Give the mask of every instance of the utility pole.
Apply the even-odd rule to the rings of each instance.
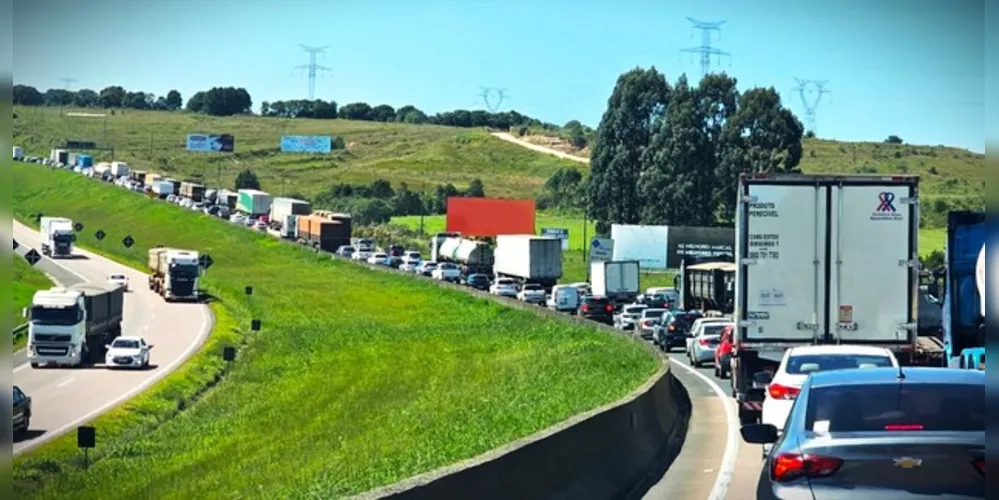
[[[711,72],[712,61],[710,57],[715,56],[720,60],[721,56],[729,57],[729,63],[731,64],[730,54],[712,46],[712,33],[716,32],[720,34],[720,27],[727,21],[708,22],[704,22],[688,17],[686,18],[693,24],[693,28],[701,31],[701,35],[702,41],[700,46],[692,47],[680,50],[680,53],[699,54],[702,76],[705,76]]]
[[[799,85],[793,89],[799,93],[805,111],[806,121],[806,125],[813,134],[817,134],[817,123],[816,114],[817,108],[825,94],[831,94],[831,92],[825,88],[829,80],[820,81],[795,78]]]
[[[318,71],[332,71],[330,68],[317,64],[317,55],[322,53],[329,47],[312,47],[301,44],[299,44],[302,49],[309,53],[310,57],[310,62],[306,65],[297,66],[298,69],[304,69],[308,70],[309,86],[309,100],[315,100],[315,84],[316,76]]]

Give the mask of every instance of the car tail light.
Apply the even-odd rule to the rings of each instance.
[[[884,431],[920,431],[924,429],[924,426],[920,424],[889,424],[884,427]]]
[[[581,309],[583,312],[587,312],[589,310],[589,306],[584,304]]]
[[[609,312],[613,312],[613,306],[611,305],[607,305],[606,308],[607,311]]]
[[[673,331],[677,330],[675,324],[671,324],[669,325],[668,326],[668,330]]]
[[[703,337],[699,339],[698,342],[701,346],[708,346],[710,345],[710,341],[706,338]]]
[[[774,482],[783,483],[804,477],[811,478],[829,476],[837,472],[844,462],[837,458],[815,455],[791,453],[781,453],[773,459],[770,466],[770,477]]]
[[[983,475],[985,474],[985,460],[981,458],[977,459],[974,459],[972,462],[974,466],[978,471],[980,473]]]
[[[779,400],[786,400],[795,399],[801,390],[795,387],[786,386],[774,383],[771,383],[768,387],[768,391],[771,398]]]

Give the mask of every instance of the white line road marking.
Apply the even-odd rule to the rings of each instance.
[[[55,387],[60,388],[65,386],[73,382],[75,379],[74,377],[70,377],[56,384]]]
[[[673,364],[696,376],[708,385],[717,396],[725,412],[727,424],[727,441],[716,481],[707,500],[723,500],[727,493],[735,469],[738,453],[739,427],[735,404],[717,383],[699,371],[677,360],[673,360]]]

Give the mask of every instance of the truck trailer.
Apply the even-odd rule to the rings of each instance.
[[[594,296],[608,298],[617,305],[632,303],[637,299],[640,289],[640,262],[636,260],[628,261],[599,261],[591,263],[591,291]]]
[[[445,238],[438,248],[437,257],[437,262],[448,262],[458,265],[463,275],[476,274],[492,274],[495,261],[494,248],[486,242],[458,237]]]
[[[204,200],[205,193],[206,189],[204,185],[190,182],[181,182],[179,194],[184,197],[188,198],[195,202],[200,202]]]
[[[983,369],[985,357],[985,313],[986,235],[986,212],[956,211],[948,214],[947,239],[946,239],[943,294],[936,294],[943,297],[942,314],[942,331],[945,354],[944,365],[952,368],[973,369]],[[940,287],[933,287],[937,292]]]
[[[151,272],[148,282],[149,289],[154,291],[168,302],[177,301],[196,301],[200,299],[199,290],[200,264],[198,252],[195,251],[159,247],[148,250],[148,266]]]
[[[758,421],[765,388],[754,383],[754,374],[774,371],[789,347],[816,344],[857,344],[883,346],[893,351],[901,363],[910,364],[918,343],[915,302],[918,290],[918,176],[855,176],[783,174],[744,174],[739,178],[736,223],[735,316],[736,325],[731,380],[743,423]]]
[[[40,231],[42,238],[41,246],[43,255],[53,258],[67,258],[72,256],[74,242],[76,241],[76,236],[72,219],[61,217],[46,217],[44,216],[40,218]]]
[[[562,256],[562,239],[531,235],[499,235],[496,239],[497,243],[494,253],[495,258],[494,273],[497,278],[511,278],[522,284],[537,284],[549,291],[562,276],[563,267]]]
[[[270,212],[272,201],[270,194],[262,191],[250,189],[239,189],[236,206],[236,210],[244,213],[254,218],[264,215],[268,215]]]
[[[30,311],[27,357],[30,364],[34,369],[46,365],[75,366],[102,361],[105,354],[105,346],[121,335],[121,325],[123,317],[124,289],[119,287],[100,286],[89,284],[79,284],[67,288],[56,287],[49,290],[39,291],[34,294]]]
[[[150,189],[153,194],[159,198],[164,199],[175,193],[174,189],[174,185],[172,182],[164,180],[157,180],[152,182]]]
[[[716,311],[726,315],[733,313],[735,297],[734,289],[735,285],[736,266],[732,259],[723,256],[688,259],[681,261],[679,280],[680,308],[685,310]]]
[[[297,238],[303,243],[319,250],[330,252],[334,252],[341,246],[349,245],[351,241],[349,224],[339,220],[332,220],[313,215],[296,216]]]

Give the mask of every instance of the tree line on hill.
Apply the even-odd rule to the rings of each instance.
[[[266,102],[261,103],[259,110],[261,116],[288,118],[338,119],[437,125],[467,128],[489,128],[512,131],[522,136],[533,130],[561,136],[578,147],[584,147],[594,131],[574,120],[561,127],[512,111],[494,112],[461,109],[433,114],[429,114],[410,104],[397,108],[387,104],[374,105],[364,102],[353,102],[340,106],[334,101],[297,99]],[[185,107],[181,94],[175,89],[160,97],[148,92],[129,91],[120,86],[110,86],[98,91],[87,89],[72,91],[64,89],[49,89],[44,92],[28,85],[15,85],[13,89],[13,101],[15,105],[32,106],[73,106],[83,108],[125,109],[175,111],[182,109],[214,116],[229,116],[252,113],[253,102],[248,90],[238,87],[216,87],[193,94],[188,100]]]
[[[476,178],[471,181],[466,189],[459,189],[451,183],[439,184],[434,187],[433,191],[423,192],[411,190],[405,182],[401,182],[395,187],[387,180],[379,179],[367,184],[337,183],[311,197],[295,192],[284,194],[285,197],[309,201],[314,210],[327,210],[350,213],[357,225],[374,225],[388,223],[393,216],[421,215],[440,215],[446,213],[446,200],[450,197],[485,197],[485,189],[481,180]],[[243,189],[262,189],[258,176],[251,170],[244,170],[237,175],[234,186],[236,190]]]

